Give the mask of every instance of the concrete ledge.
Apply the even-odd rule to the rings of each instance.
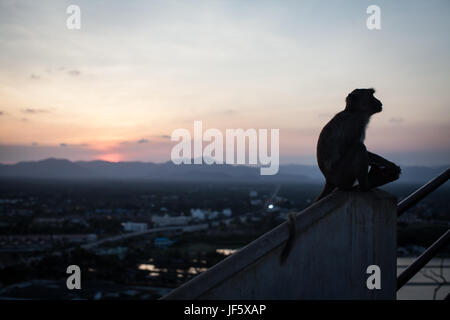
[[[396,199],[381,189],[363,193],[354,191],[349,192],[337,191],[299,213],[295,220],[297,233],[291,253],[283,267],[279,263],[279,256],[289,233],[286,221],[206,271],[171,292],[161,299],[376,299],[395,299],[396,259]],[[373,264],[380,265],[382,286],[381,290],[368,290],[366,286],[366,268]]]

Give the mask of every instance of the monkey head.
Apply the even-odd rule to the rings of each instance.
[[[347,96],[346,101],[346,106],[345,110],[352,112],[359,112],[368,114],[369,116],[382,111],[382,103],[378,99],[374,97],[375,90],[372,88],[367,89],[355,89]]]

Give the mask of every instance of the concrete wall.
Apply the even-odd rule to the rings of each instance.
[[[374,190],[366,193],[337,191],[298,214],[295,221],[297,233],[293,248],[285,264],[280,265],[279,257],[288,236],[288,225],[284,223],[257,239],[234,254],[170,293],[162,299],[396,299],[396,199],[382,190]],[[369,275],[365,272],[369,265],[378,265],[381,270],[381,289],[369,290],[365,284]]]

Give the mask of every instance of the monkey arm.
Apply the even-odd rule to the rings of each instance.
[[[369,165],[382,166],[390,167],[395,166],[396,166],[395,164],[389,161],[378,155],[368,151],[368,159]]]
[[[399,178],[401,172],[401,168],[394,163],[387,160],[380,156],[370,152],[366,152],[368,153],[369,164],[371,168],[369,172],[368,177],[370,188],[377,187],[396,180]]]

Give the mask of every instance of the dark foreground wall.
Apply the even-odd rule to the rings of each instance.
[[[396,267],[396,202],[393,196],[381,190],[374,190],[367,193],[338,191],[301,212],[296,218],[296,226],[297,234],[292,251],[284,265],[280,265],[279,257],[288,234],[288,225],[284,223],[254,241],[234,254],[170,293],[162,299],[395,299]],[[366,269],[371,265],[380,266],[381,280],[381,289],[368,290],[366,283],[369,276]]]

